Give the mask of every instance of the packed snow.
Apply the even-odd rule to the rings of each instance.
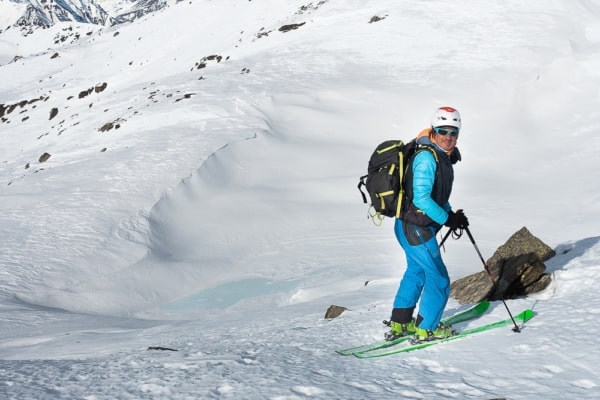
[[[5,399],[356,399],[406,398],[411,399],[599,399],[600,259],[600,160],[595,153],[600,144],[600,2],[591,0],[481,2],[472,0],[415,2],[348,0],[310,2],[306,0],[200,1],[178,3],[135,22],[111,27],[63,24],[27,33],[14,26],[0,32],[0,103],[4,111],[0,125],[0,398]],[[410,139],[426,126],[433,111],[444,104],[458,108],[464,123],[458,143],[464,160],[456,166],[452,205],[464,209],[481,252],[488,257],[523,225],[558,253],[546,263],[553,284],[541,293],[506,302],[513,313],[532,308],[536,315],[516,334],[507,327],[414,352],[368,360],[339,356],[334,350],[381,339],[406,259],[395,239],[391,218],[380,227],[373,226],[356,186],[375,145],[389,138]],[[453,280],[481,271],[483,266],[469,240],[465,237],[446,243],[444,256]],[[458,325],[460,329],[508,318],[502,302],[494,302],[489,312],[479,319]],[[331,303],[348,308],[340,317],[327,321],[323,316]],[[0,23],[16,5],[0,0]],[[451,298],[445,316],[466,308]]]

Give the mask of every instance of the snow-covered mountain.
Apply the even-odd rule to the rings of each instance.
[[[100,25],[112,25],[134,20],[150,13],[161,9],[176,1],[162,0],[42,0],[7,0],[25,9],[14,24],[24,27],[33,26],[50,26],[58,22],[70,21]]]
[[[0,400],[204,399],[284,400],[329,399],[600,399],[600,347],[594,334],[600,330],[600,185],[600,134],[600,4],[596,0],[414,1],[382,0],[185,0],[130,23],[108,26],[66,21],[26,34],[4,22],[20,15],[26,5],[0,0],[0,287]],[[536,314],[517,334],[507,327],[403,355],[367,360],[337,355],[334,350],[382,338],[405,260],[388,219],[378,228],[370,221],[356,186],[376,145],[387,139],[410,139],[426,126],[435,108],[446,104],[458,108],[464,121],[459,140],[463,161],[457,164],[451,204],[466,211],[478,246],[486,259],[523,225],[557,252],[546,264],[553,282],[544,292],[506,302],[513,314],[531,308]],[[446,242],[443,255],[453,280],[482,271],[482,265],[468,236]],[[455,325],[459,331],[508,317],[502,302],[495,302],[481,319]],[[111,15],[126,12],[131,2],[95,2]],[[332,303],[347,309],[339,318],[325,321],[324,313]],[[444,317],[466,308],[450,299]]]

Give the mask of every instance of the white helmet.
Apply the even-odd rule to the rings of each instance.
[[[432,128],[447,126],[455,127],[460,130],[461,126],[461,118],[459,112],[455,109],[451,107],[439,107],[435,112],[431,120],[431,124]]]

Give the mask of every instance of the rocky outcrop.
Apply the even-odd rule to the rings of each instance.
[[[331,305],[327,310],[325,315],[325,319],[331,319],[336,318],[342,314],[343,312],[347,310],[347,308],[340,306],[335,305]]]
[[[461,304],[474,303],[485,299],[494,300],[514,298],[523,296],[543,290],[551,283],[551,276],[545,272],[546,268],[544,262],[555,255],[555,251],[530,233],[528,229],[524,227],[511,236],[505,244],[499,247],[491,258],[486,263],[489,275],[485,270],[457,280],[451,283],[451,297],[457,299]]]

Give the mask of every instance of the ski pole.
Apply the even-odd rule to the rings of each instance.
[[[450,228],[443,238],[438,247],[441,248],[442,248],[445,242],[452,232],[452,231]]]
[[[468,235],[470,239],[471,243],[472,243],[484,266],[484,268],[493,285],[494,292],[497,290],[497,284],[489,270],[488,266],[483,257],[468,227],[464,228]],[[505,301],[503,295],[501,295],[501,299],[514,325],[513,332],[519,332],[521,331],[516,322]]]

